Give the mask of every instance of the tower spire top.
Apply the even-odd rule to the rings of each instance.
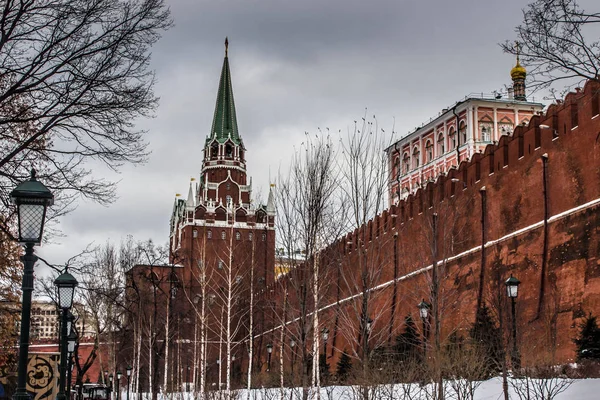
[[[211,133],[207,140],[217,139],[221,144],[227,140],[230,139],[237,144],[241,144],[241,139],[238,130],[236,113],[228,57],[228,37],[225,40],[225,54],[218,90]]]
[[[525,81],[527,73],[525,68],[520,64],[520,45],[518,41],[515,41],[516,64],[511,70],[510,74],[513,82],[513,86],[514,96],[515,100],[526,101],[525,86]]]

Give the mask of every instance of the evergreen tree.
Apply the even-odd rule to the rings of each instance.
[[[340,383],[345,383],[352,369],[352,363],[351,359],[345,351],[344,351],[341,356],[337,364],[337,368],[336,373],[338,379]]]
[[[496,325],[492,317],[486,304],[484,303],[478,312],[475,321],[470,330],[470,336],[476,346],[480,346],[487,360],[486,365],[486,370],[482,371],[484,376],[490,377],[495,375],[500,369],[503,357],[503,353],[502,336],[500,330]]]
[[[414,322],[410,314],[405,317],[405,331],[396,337],[396,353],[400,361],[416,360],[420,360],[421,356],[420,345],[421,347],[421,339]]]
[[[590,313],[579,325],[580,330],[578,339],[573,340],[577,346],[577,360],[590,359],[600,360],[600,329],[597,323],[597,318]]]

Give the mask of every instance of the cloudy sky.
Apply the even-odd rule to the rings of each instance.
[[[390,133],[393,127],[402,135],[470,93],[500,90],[510,83],[509,71],[515,63],[513,57],[502,53],[497,43],[514,38],[513,28],[522,20],[521,10],[528,1],[446,0],[170,0],[170,6],[176,24],[153,49],[153,63],[158,79],[156,90],[162,101],[155,117],[140,124],[149,131],[148,138],[152,152],[147,164],[124,167],[119,175],[110,177],[119,181],[117,201],[108,208],[81,200],[77,210],[61,220],[59,227],[65,235],[40,248],[40,255],[58,265],[91,243],[118,242],[129,234],[140,240],[152,238],[157,243],[168,242],[168,226],[175,193],[186,195],[190,177],[198,177],[202,159],[202,146],[211,126],[220,71],[223,61],[225,36],[229,37],[229,54],[239,127],[247,149],[249,175],[253,177],[255,193],[266,197],[269,182],[303,139],[304,132],[317,133],[319,127],[345,131],[365,114],[376,115],[380,126]]]

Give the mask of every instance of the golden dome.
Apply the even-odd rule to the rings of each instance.
[[[517,62],[510,72],[513,81],[514,80],[521,79],[525,79],[526,77],[526,69],[522,66],[520,65],[519,60],[517,57]]]

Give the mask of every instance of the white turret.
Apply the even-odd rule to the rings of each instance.
[[[193,184],[194,178],[192,178],[189,187],[188,195],[186,203],[186,210],[191,211],[195,210],[195,200]]]
[[[267,206],[266,210],[269,215],[275,215],[276,213],[275,203],[273,189],[274,191],[275,184],[271,184],[270,187],[268,199]]]

